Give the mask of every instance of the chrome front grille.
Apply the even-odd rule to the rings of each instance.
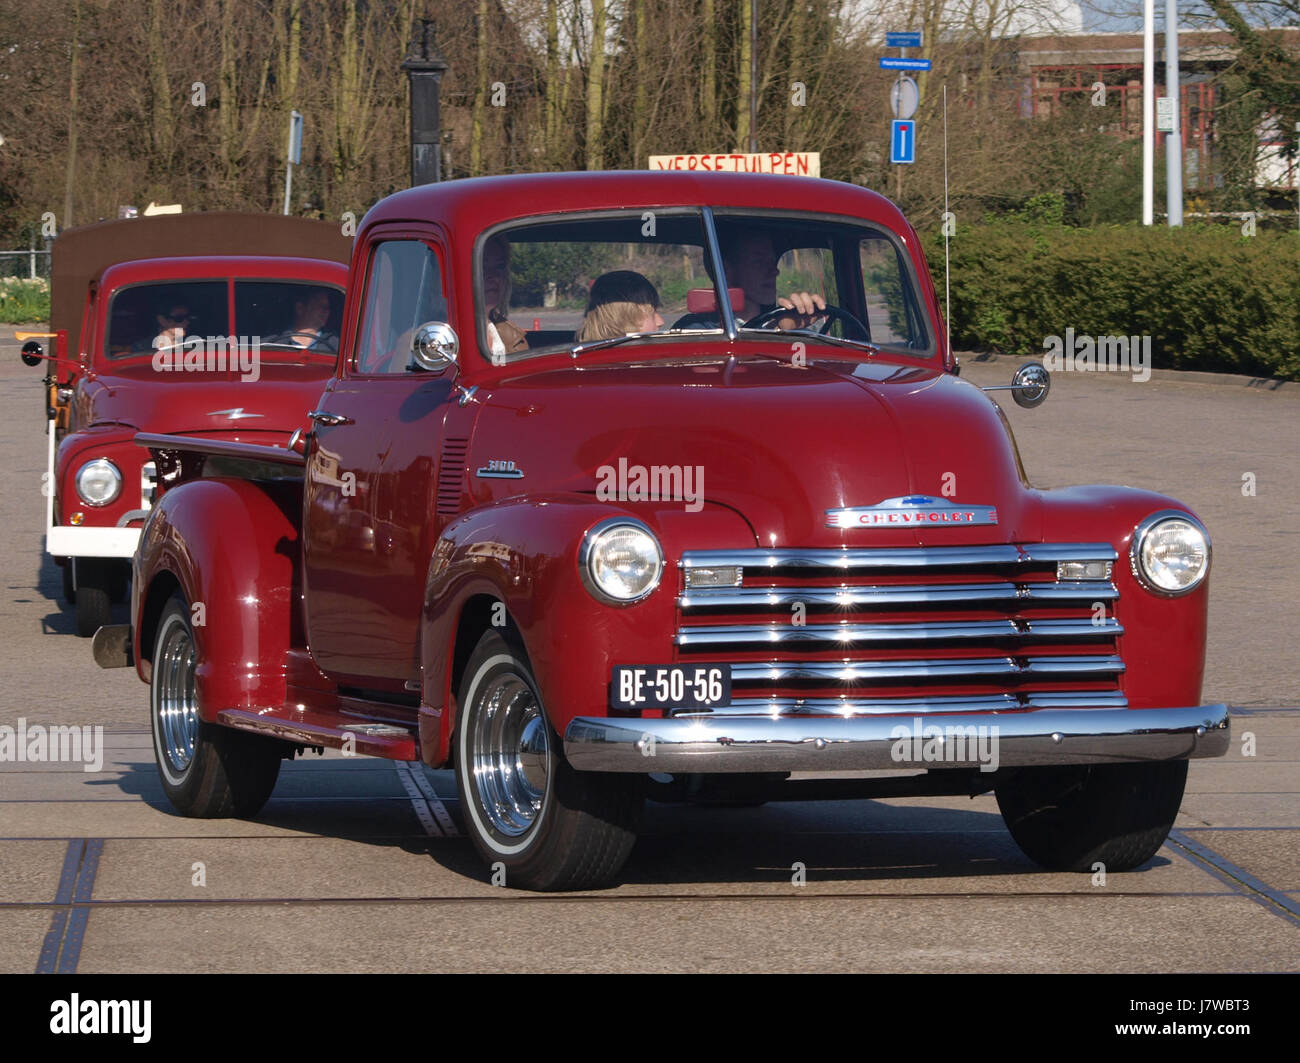
[[[787,607],[799,602],[830,606],[909,605],[942,602],[1011,602],[1027,599],[1043,601],[1114,601],[1119,594],[1111,584],[1098,581],[1065,581],[1051,584],[1019,585],[1011,582],[969,583],[948,586],[923,585],[875,586],[829,588],[813,587],[751,587],[687,588],[678,601],[683,609],[724,608],[746,609],[764,605]]]
[[[1115,613],[1119,593],[1111,580],[1057,579],[1057,562],[1114,562],[1118,556],[1109,544],[1007,544],[965,547],[695,551],[682,555],[683,585],[678,599],[677,660],[731,664],[733,704],[712,709],[713,713],[814,714],[842,715],[1015,710],[1051,707],[1125,707],[1121,685],[1124,666],[1116,644],[1124,629]],[[740,570],[740,586],[686,586],[687,573],[718,568]]]
[[[831,646],[863,645],[894,642],[943,641],[958,639],[1020,639],[1073,636],[1085,638],[1121,634],[1122,630],[1113,618],[1102,618],[1097,622],[1068,619],[1025,620],[1021,619],[961,621],[938,623],[906,623],[789,625],[731,625],[679,630],[676,641],[682,646],[723,646],[803,642]]]
[[[867,661],[745,662],[732,665],[732,678],[744,681],[773,681],[807,679],[843,682],[862,682],[885,679],[920,679],[978,677],[1010,677],[1070,674],[1118,675],[1125,669],[1120,658],[1111,654],[1085,657],[1032,658],[1021,662],[1012,657]]]
[[[151,509],[157,494],[157,472],[156,465],[152,460],[143,464],[141,474],[141,508],[145,510]]]

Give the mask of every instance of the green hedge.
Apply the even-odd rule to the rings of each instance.
[[[41,279],[0,278],[0,323],[15,324],[48,322],[50,309],[50,290],[48,281]]]
[[[1295,233],[1260,232],[1243,238],[1237,225],[1175,229],[1139,226],[1087,229],[1004,221],[959,227],[951,241],[952,340],[957,349],[989,350],[1024,355],[1044,355],[1044,337],[1061,336],[1071,327],[1076,336],[1151,336],[1154,367],[1243,373],[1300,381],[1300,240]],[[941,302],[943,297],[944,254],[941,234],[926,237],[926,252]]]

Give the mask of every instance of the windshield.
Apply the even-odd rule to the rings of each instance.
[[[582,351],[635,338],[638,343],[687,331],[721,333],[724,325],[718,303],[724,283],[737,327],[756,337],[761,332],[823,334],[854,347],[893,349],[915,357],[933,355],[933,340],[907,257],[891,233],[862,221],[805,214],[717,209],[714,228],[722,262],[714,263],[703,212],[678,209],[670,211],[644,209],[521,223],[497,229],[479,243],[477,302],[480,340],[493,361],[502,362],[560,349]]]
[[[234,282],[235,317],[232,328],[229,316],[229,281],[225,279],[134,284],[116,291],[109,306],[105,354],[111,358],[187,349],[229,337],[260,346],[262,355],[285,361],[313,354],[331,357],[337,352],[344,294],[335,286],[304,282],[238,280]]]
[[[235,324],[238,335],[260,338],[261,351],[307,352],[333,355],[337,353],[343,313],[343,292],[334,286],[280,281],[235,280]]]

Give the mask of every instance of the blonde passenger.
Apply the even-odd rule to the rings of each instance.
[[[659,313],[660,299],[654,286],[642,275],[633,271],[620,270],[604,274],[593,283],[585,315],[575,337],[577,343],[613,338],[632,333],[653,332],[664,326],[664,320]]]

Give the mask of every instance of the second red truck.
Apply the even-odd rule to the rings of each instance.
[[[24,361],[47,364],[48,466],[46,473],[46,550],[62,568],[64,596],[75,606],[77,634],[88,637],[110,621],[110,605],[126,596],[132,556],[158,487],[156,466],[133,438],[140,431],[188,434],[266,444],[284,444],[332,371],[337,350],[350,241],[335,226],[305,219],[216,213],[109,222],[66,231],[54,242],[52,332],[38,338],[54,341],[49,356],[35,339],[27,339]]]

